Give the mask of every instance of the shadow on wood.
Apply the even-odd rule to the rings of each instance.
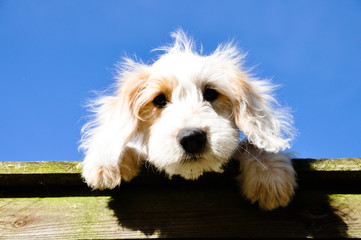
[[[327,191],[308,187],[298,189],[295,197],[290,205],[286,208],[269,212],[261,211],[257,205],[253,205],[243,198],[234,179],[235,172],[225,174],[227,175],[207,174],[196,181],[187,181],[179,178],[167,181],[156,176],[151,177],[156,183],[147,180],[147,187],[134,186],[130,183],[118,190],[112,192],[112,198],[108,206],[114,213],[122,227],[141,232],[148,236],[156,235],[164,238],[181,237],[284,237],[347,237],[347,225],[342,218],[343,213],[330,204]]]
[[[325,159],[321,160],[305,159],[294,160],[300,186],[291,204],[286,208],[268,212],[261,211],[257,205],[253,205],[243,198],[235,179],[238,174],[238,163],[230,162],[224,174],[207,173],[196,181],[188,181],[175,176],[171,181],[162,173],[158,173],[150,167],[144,168],[140,175],[129,183],[125,183],[115,190],[109,191],[92,191],[81,181],[77,162],[0,163],[0,238],[9,239],[37,238],[44,239],[86,239],[166,237],[190,237],[194,238],[205,237],[272,237],[276,238],[321,237],[360,237],[361,221],[360,217],[361,207],[361,159]]]

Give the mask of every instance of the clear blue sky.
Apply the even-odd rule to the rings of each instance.
[[[62,0],[55,1],[25,0],[0,0],[0,161],[81,160],[83,156],[77,150],[81,127],[85,122],[86,111],[82,107],[92,95],[90,91],[106,89],[113,81],[114,65],[125,54],[131,55],[135,54],[147,62],[156,57],[150,50],[171,41],[169,33],[180,26],[202,44],[205,51],[209,53],[221,42],[235,38],[242,50],[248,52],[247,67],[256,66],[254,71],[260,78],[272,78],[274,83],[283,85],[277,92],[281,103],[294,109],[295,125],[299,132],[292,149],[298,157],[322,158],[361,157],[361,1],[352,0],[268,1],[259,0],[241,1],[219,0],[145,1],[84,1]]]

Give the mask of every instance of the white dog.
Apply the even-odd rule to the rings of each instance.
[[[253,202],[257,201],[262,209],[268,210],[287,205],[293,195],[296,184],[294,170],[289,156],[280,152],[290,147],[292,135],[292,116],[278,106],[271,94],[273,87],[268,81],[255,79],[242,68],[243,57],[233,44],[220,45],[211,55],[206,56],[196,52],[194,44],[181,29],[171,35],[175,40],[173,45],[159,49],[165,52],[153,64],[148,65],[125,58],[117,80],[117,90],[114,95],[101,97],[91,106],[95,113],[94,119],[84,126],[81,147],[85,153],[82,176],[90,187],[101,189],[117,187],[123,181],[129,181],[138,174],[141,163],[147,160],[160,170],[164,170],[169,176],[179,175],[187,179],[196,179],[206,171],[222,172],[222,167],[232,158],[240,160],[241,172],[239,179],[242,193]],[[240,131],[248,138],[240,141]]]

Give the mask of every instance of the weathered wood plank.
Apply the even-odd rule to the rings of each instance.
[[[81,167],[81,162],[74,162],[69,161],[65,162],[0,162],[0,186],[5,187],[17,187],[21,186],[26,187],[37,186],[83,186],[84,184],[80,176]],[[303,183],[320,184],[327,184],[331,181],[338,184],[361,183],[361,158],[348,159],[294,159],[293,161],[298,177],[298,181]],[[147,169],[144,165],[143,170],[139,176],[132,181],[138,184],[144,185],[149,183],[153,184],[157,183],[164,184],[162,178],[165,179],[164,173],[156,173],[151,167]],[[201,181],[213,181],[215,175],[222,175],[221,179],[217,177],[217,181],[231,181],[238,173],[238,167],[235,161],[227,165],[225,174],[217,174],[207,173],[203,176]],[[173,181],[173,184],[179,182],[184,185],[184,181]]]
[[[80,166],[81,162],[77,161],[56,161],[52,162],[42,161],[38,161],[36,162],[0,162],[0,174],[75,174],[80,173]]]
[[[224,174],[207,174],[196,181],[186,181],[179,178],[168,179],[160,173],[156,173],[147,168],[133,181],[111,191],[92,191],[82,182],[77,162],[0,163],[0,239],[103,239],[175,237],[269,237],[281,238],[302,237],[346,237],[361,238],[361,191],[360,184],[361,174],[360,159],[328,159],[324,160],[302,159],[295,159],[294,162],[300,182],[300,186],[292,203],[286,208],[268,212],[261,211],[242,197],[234,177],[238,171],[229,171]],[[317,185],[321,180],[324,185]],[[347,178],[347,185],[343,179]]]
[[[296,166],[299,170],[308,171],[323,171],[321,172],[328,171],[336,171],[340,172],[345,171],[361,171],[361,158],[341,158],[337,159],[294,159],[293,161]]]
[[[39,161],[37,162],[0,162],[0,174],[55,174],[53,173],[62,174],[73,174],[80,173],[81,167],[81,162],[77,161],[57,161],[53,162]],[[341,158],[339,159],[294,159],[293,161],[295,165],[298,170],[315,172],[318,171],[361,171],[361,158]]]
[[[106,197],[67,197],[45,198],[8,198],[0,200],[0,206],[1,212],[0,219],[0,236],[5,239],[78,239],[111,238],[146,237],[142,233],[121,228],[118,224],[116,218],[111,210],[106,207],[110,199],[109,195]]]
[[[304,202],[298,202],[286,209],[272,212],[261,212],[258,208],[240,200],[234,193],[224,192],[222,197],[216,197],[214,192],[208,192],[195,193],[195,191],[179,193],[179,189],[172,191],[164,192],[156,191],[141,193],[128,190],[115,196],[22,198],[6,198],[0,200],[0,237],[4,239],[72,239],[117,238],[180,237],[278,237],[282,238],[299,237],[361,237],[361,223],[360,219],[361,205],[360,195],[347,194],[327,195],[330,201]]]

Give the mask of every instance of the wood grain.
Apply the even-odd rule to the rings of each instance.
[[[79,162],[60,163],[56,162],[46,163],[10,163],[2,163],[0,169],[0,239],[118,239],[141,238],[163,238],[238,237],[263,237],[288,238],[295,237],[324,237],[361,238],[361,186],[358,178],[351,178],[347,185],[336,183],[329,178],[324,178],[323,184],[311,183],[327,172],[337,174],[361,174],[356,166],[360,159],[343,161],[337,167],[337,161],[333,160],[332,170],[327,170],[322,166],[325,162],[310,160],[300,160],[295,166],[303,180],[291,204],[286,208],[268,212],[261,211],[242,197],[234,177],[238,173],[229,171],[224,174],[212,174],[204,176],[197,181],[187,181],[177,178],[170,180],[163,175],[152,171],[145,171],[135,180],[111,191],[91,191],[81,180],[76,166]],[[17,179],[31,179],[33,176],[36,180],[26,184],[16,184]],[[54,172],[50,171],[52,164],[56,165]],[[67,177],[74,180],[61,180]],[[76,178],[77,184],[71,185]],[[9,179],[16,183],[8,183]],[[43,182],[37,182],[41,177]],[[39,169],[33,167],[37,165]]]

